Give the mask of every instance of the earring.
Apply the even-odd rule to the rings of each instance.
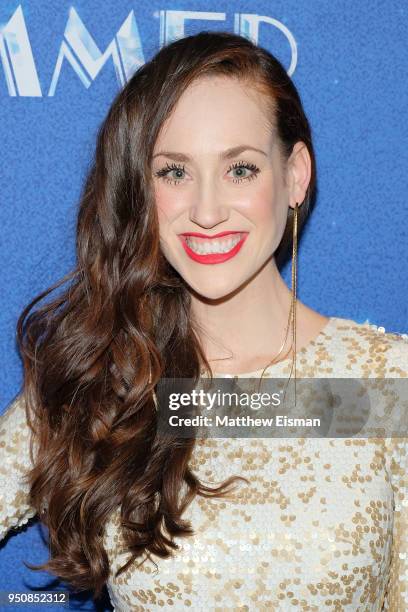
[[[264,376],[264,372],[271,364],[275,363],[277,358],[281,353],[286,343],[290,324],[292,325],[292,344],[288,351],[293,347],[292,358],[292,365],[289,377],[285,387],[285,391],[294,370],[295,374],[295,407],[296,405],[296,324],[297,289],[297,248],[298,226],[298,215],[299,205],[296,201],[293,214],[292,250],[292,268],[291,291],[291,303],[288,320],[288,323],[285,329],[285,336],[280,349],[276,356],[266,365],[261,375],[259,385]]]
[[[292,341],[293,345],[292,366],[289,380],[293,369],[295,373],[295,385],[294,389],[295,393],[295,407],[296,405],[296,362],[297,353],[296,348],[296,317],[297,295],[297,248],[298,226],[298,212],[299,206],[297,202],[295,205],[293,223],[292,252],[292,288],[291,286],[293,308],[292,309]]]

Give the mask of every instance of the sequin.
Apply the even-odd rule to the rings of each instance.
[[[104,543],[111,564],[111,575],[107,585],[114,609],[119,612],[152,610],[237,611],[319,611],[402,612],[408,609],[408,440],[404,438],[367,439],[317,438],[284,439],[212,438],[197,442],[190,466],[203,481],[217,484],[234,473],[248,477],[249,485],[241,482],[227,500],[196,497],[185,513],[195,530],[194,537],[176,540],[180,547],[169,559],[154,558],[159,570],[148,560],[139,568],[131,567],[116,579],[113,574],[129,557],[124,551],[118,510],[105,527]],[[319,340],[303,350],[297,366],[297,377],[377,378],[408,377],[408,335],[386,332],[384,327],[333,317]],[[0,533],[2,537],[12,528],[24,524],[34,513],[27,503],[27,492],[20,479],[25,469],[29,467],[28,434],[22,402],[19,397],[0,420]],[[267,368],[266,376],[288,378],[291,364],[282,362]]]

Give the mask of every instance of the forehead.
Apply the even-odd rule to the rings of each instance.
[[[273,137],[271,123],[272,119],[268,104],[268,98],[255,89],[255,85],[235,78],[219,75],[202,77],[195,81],[183,92],[171,114],[162,127],[155,145],[155,150],[164,145],[191,150],[195,148],[202,149],[225,149],[238,143],[247,142],[269,150],[273,143]]]

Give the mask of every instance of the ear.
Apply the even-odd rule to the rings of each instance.
[[[294,146],[290,157],[287,164],[287,183],[289,191],[289,206],[294,208],[296,203],[301,204],[304,200],[311,176],[311,158],[307,147],[303,141],[299,141]]]

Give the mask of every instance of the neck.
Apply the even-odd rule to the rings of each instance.
[[[197,325],[199,337],[205,354],[210,363],[213,372],[225,372],[252,369],[258,362],[262,368],[263,359],[267,361],[278,353],[284,340],[292,298],[290,290],[278,271],[274,258],[271,258],[255,277],[233,294],[219,300],[207,300],[192,294],[192,316]],[[278,359],[285,357],[291,345],[292,331],[290,326],[285,345]],[[297,316],[302,305],[297,301]]]

